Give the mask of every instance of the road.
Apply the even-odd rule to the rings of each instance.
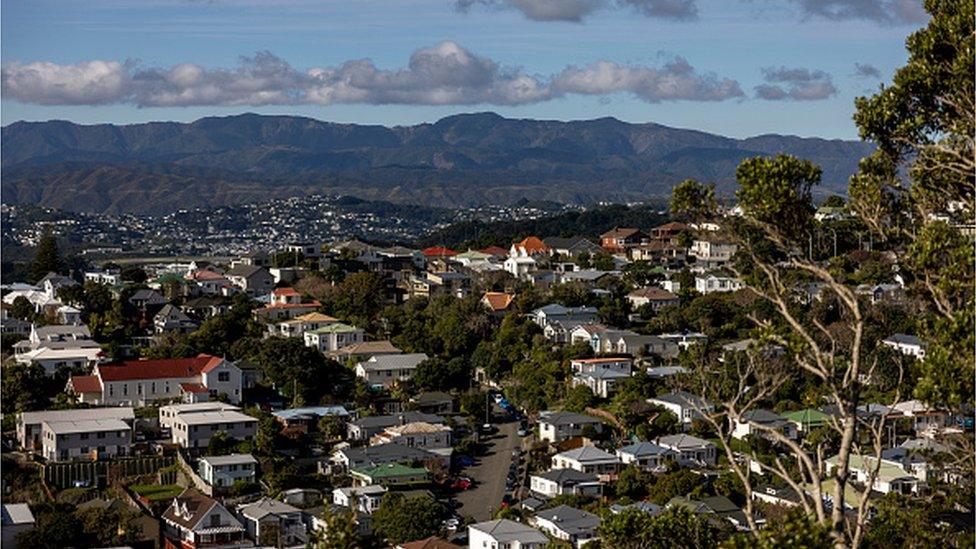
[[[461,516],[470,516],[479,521],[491,520],[493,511],[498,510],[505,492],[505,486],[513,450],[521,446],[521,438],[517,436],[518,422],[511,421],[504,423],[495,423],[499,431],[486,441],[487,453],[479,458],[476,464],[465,469],[462,474],[477,482],[474,488],[458,494],[455,498],[460,505],[457,511]]]

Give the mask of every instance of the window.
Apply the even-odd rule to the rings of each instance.
[[[106,451],[106,447],[104,446],[99,446],[98,445],[97,450],[99,453],[103,453]]]
[[[82,440],[86,440],[89,438],[89,434],[87,433],[81,433],[80,435],[80,439]]]
[[[87,446],[83,446],[79,449],[82,454],[86,454],[89,453],[89,449]]]
[[[123,391],[123,396],[127,396],[128,392],[128,387],[127,383],[125,383],[122,385]]]
[[[230,372],[218,372],[218,381],[221,382],[229,382],[230,380]]]
[[[210,516],[210,523],[211,527],[216,527],[220,526],[221,522],[219,514],[214,514]]]
[[[96,436],[97,436],[98,439],[104,439],[106,434],[104,433],[106,432],[98,432]]]

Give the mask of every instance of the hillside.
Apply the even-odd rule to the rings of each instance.
[[[302,117],[246,115],[202,119],[188,124],[167,122],[126,125],[80,125],[62,121],[11,124],[2,129],[3,201],[10,203],[32,203],[81,211],[160,213],[183,207],[227,205],[260,198],[331,192],[406,203],[420,203],[453,207],[485,203],[510,203],[522,198],[577,203],[642,200],[666,196],[673,184],[687,177],[716,182],[724,194],[734,189],[734,168],[743,157],[784,152],[813,160],[824,168],[824,189],[842,192],[859,159],[872,149],[861,142],[769,135],[740,140],[653,124],[628,124],[612,118],[568,122],[509,119],[490,113],[450,116],[432,124],[390,127],[330,123]]]

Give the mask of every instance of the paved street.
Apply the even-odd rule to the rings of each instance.
[[[491,520],[493,511],[499,508],[505,492],[505,485],[509,466],[512,460],[512,450],[520,446],[520,439],[516,433],[518,426],[517,422],[511,421],[497,425],[499,431],[488,440],[488,453],[479,458],[479,463],[464,470],[462,474],[476,480],[476,488],[457,494],[456,499],[460,505],[458,513],[463,516],[470,516],[479,521]]]

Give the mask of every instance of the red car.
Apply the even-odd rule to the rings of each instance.
[[[464,478],[460,478],[455,480],[451,483],[450,487],[455,490],[462,491],[467,490],[471,488],[473,484],[470,479]]]

